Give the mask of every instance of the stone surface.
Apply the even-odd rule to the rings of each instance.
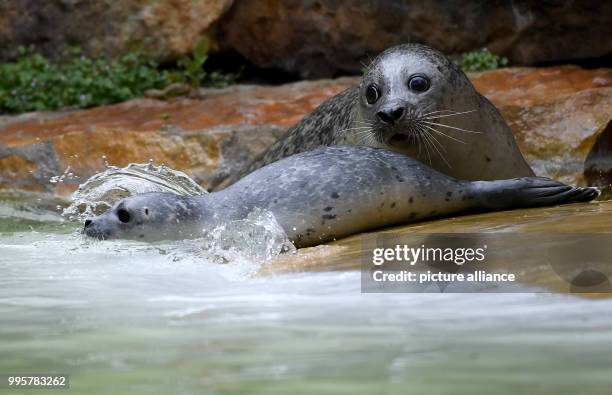
[[[236,50],[252,62],[262,67],[276,67],[298,73],[304,77],[327,77],[338,71],[357,73],[361,69],[360,61],[367,62],[366,54],[375,55],[390,46],[407,42],[418,42],[433,46],[448,54],[456,54],[486,47],[495,53],[505,55],[515,64],[530,65],[539,62],[598,57],[612,52],[612,26],[609,19],[612,14],[612,1],[528,1],[494,2],[483,0],[458,1],[436,0],[424,2],[416,0],[238,0],[218,28],[222,29],[218,41],[224,47]]]
[[[531,1],[435,0],[425,2],[418,0],[129,0],[119,1],[97,0],[0,0],[0,60],[15,57],[17,45],[34,45],[48,55],[58,57],[65,48],[79,44],[88,54],[113,56],[138,49],[158,61],[172,61],[190,52],[196,42],[205,34],[213,38],[213,49],[236,51],[256,65],[267,68],[278,68],[310,78],[331,77],[339,72],[358,73],[361,67],[360,61],[367,62],[366,54],[375,55],[389,46],[407,42],[418,42],[431,45],[449,54],[457,54],[486,47],[492,51],[507,56],[516,65],[531,65],[535,63],[602,57],[612,52],[612,2],[596,0],[568,1]]]
[[[586,70],[572,65],[539,69],[521,68],[511,68],[471,75],[471,79],[477,89],[491,100],[501,111],[514,133],[522,152],[538,174],[558,179],[570,183],[584,184],[583,174],[585,161],[599,135],[603,133],[612,118],[612,69]],[[604,184],[611,183],[612,179],[608,179]],[[612,156],[612,151],[607,151],[608,156]]]
[[[612,120],[610,120],[605,127],[602,132],[598,134],[592,148],[585,161],[584,170],[584,176],[587,184],[591,185],[606,186],[612,185]]]
[[[150,57],[162,61],[175,59],[179,56],[190,52],[193,46],[232,4],[233,0],[127,0],[117,1],[95,0],[90,1],[72,0],[0,0],[0,59],[9,59],[15,57],[17,45],[34,45],[49,56],[57,57],[70,46],[78,45],[87,53],[94,55],[108,55],[113,56],[135,50],[142,51]]]
[[[218,90],[203,90],[193,97],[166,100],[140,99],[105,107],[60,113],[32,114],[0,118],[0,186],[65,194],[70,192],[84,179],[103,169],[103,154],[112,165],[124,166],[130,163],[143,163],[151,159],[187,173],[207,188],[214,187],[228,174],[259,154],[289,127],[327,98],[355,83],[356,77],[288,84],[280,86],[239,86]],[[535,69],[527,68],[504,69],[469,75],[477,89],[491,99],[508,121],[516,136],[521,149],[538,174],[556,178],[572,184],[584,184],[585,161],[589,155],[591,172],[599,177],[597,183],[606,185],[612,181],[604,177],[610,168],[610,123],[612,119],[612,69],[586,70],[571,66]],[[57,184],[48,183],[50,177],[62,174],[68,167],[80,178]],[[586,180],[593,182],[594,178],[590,176]]]
[[[426,236],[433,235],[463,233],[466,240],[477,246],[488,243],[479,240],[479,234],[497,242],[493,251],[490,245],[488,253],[495,255],[503,251],[504,261],[494,259],[486,261],[486,270],[490,272],[514,273],[524,283],[557,292],[571,292],[576,290],[568,280],[575,279],[573,273],[579,273],[587,268],[600,267],[608,277],[612,274],[609,265],[598,265],[584,259],[585,253],[576,249],[576,240],[582,237],[605,241],[610,239],[604,235],[612,233],[612,201],[583,203],[541,208],[524,209],[440,219],[385,229],[365,235],[354,235],[329,244],[300,250],[295,254],[281,255],[270,264],[262,266],[260,275],[276,274],[290,272],[342,270],[359,270],[365,258],[373,253],[371,241],[376,240],[380,243],[385,240],[392,245],[414,241],[414,246],[419,246],[418,237],[422,235],[422,244],[431,247]],[[550,259],[563,251],[576,254],[576,263],[565,256],[560,260]],[[526,251],[521,240],[528,237],[530,246],[537,246]],[[423,266],[421,262],[409,270],[421,271]],[[608,281],[606,291],[609,297],[611,290]],[[608,246],[595,246],[604,252]],[[601,252],[595,256],[601,257]]]
[[[173,168],[183,170],[204,186],[210,189],[235,168],[252,159],[274,141],[287,127],[298,122],[304,114],[310,111],[327,98],[341,91],[353,83],[355,79],[345,78],[331,81],[305,82],[275,87],[239,86],[218,90],[202,90],[196,98],[178,98],[165,101],[149,99],[139,99],[105,107],[61,113],[31,114],[0,118],[0,187],[53,192],[64,195],[75,189],[79,182],[103,169],[103,155],[113,165],[124,166],[130,163],[142,163],[152,159],[158,164],[163,163]],[[58,184],[48,183],[51,177],[62,174],[69,167],[78,178],[66,180]]]

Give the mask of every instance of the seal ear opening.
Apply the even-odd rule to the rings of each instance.
[[[145,215],[149,215],[149,211],[148,207],[145,207],[144,210]]]

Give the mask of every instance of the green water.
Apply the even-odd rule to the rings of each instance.
[[[307,272],[255,277],[247,275],[263,263],[243,260],[220,266],[178,245],[152,245],[122,242],[88,242],[75,233],[78,225],[62,223],[50,208],[37,210],[5,202],[0,207],[0,373],[69,373],[72,394],[310,394],[611,394],[612,386],[612,300],[552,294],[360,294],[360,275],[357,271]],[[39,394],[48,391],[0,389],[0,393]]]

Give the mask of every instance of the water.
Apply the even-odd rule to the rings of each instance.
[[[70,205],[63,209],[57,207],[62,213],[62,217],[75,222],[82,222],[93,215],[101,213],[112,207],[115,202],[126,197],[149,192],[157,192],[172,193],[184,196],[194,196],[206,194],[206,190],[201,187],[184,173],[164,166],[156,166],[151,162],[147,164],[131,164],[122,168],[110,165],[105,161],[106,170],[93,176],[80,185],[72,195]],[[196,253],[212,262],[224,263],[233,262],[235,267],[238,262],[258,260],[267,261],[283,252],[296,252],[295,248],[272,213],[256,208],[245,219],[232,221],[213,229],[202,229],[202,236],[195,240],[188,240],[174,245],[158,247],[166,252],[173,251],[172,256],[174,260],[183,259],[184,252]],[[61,182],[69,172],[68,168],[62,176],[52,178],[51,182]]]
[[[55,205],[33,201],[32,205],[5,201],[0,206],[0,321],[0,373],[65,373],[71,375],[71,393],[80,394],[375,394],[517,394],[609,394],[612,387],[612,301],[555,294],[360,294],[360,274],[354,270],[277,272],[265,256],[218,263],[185,243],[153,245],[133,242],[91,242],[74,233],[78,225],[65,221],[51,209]],[[320,247],[300,254],[300,260],[332,260],[336,247]]]
[[[95,394],[399,394],[609,394],[612,387],[612,300],[539,293],[491,294],[361,294],[358,267],[362,245],[358,235],[335,244],[295,252],[271,214],[257,210],[247,218],[215,229],[198,240],[152,244],[122,241],[91,241],[80,235],[78,223],[67,220],[92,215],[122,197],[148,191],[163,191],[189,195],[206,193],[182,173],[149,164],[112,168],[82,184],[62,217],[55,201],[34,195],[0,196],[0,373],[59,373],[71,375],[71,394]],[[530,229],[566,228],[610,232],[611,203],[509,212],[434,221],[398,231],[496,231]],[[70,175],[69,170],[52,181],[59,182]]]

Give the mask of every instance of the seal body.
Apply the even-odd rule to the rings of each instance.
[[[407,44],[390,48],[375,58],[358,84],[324,102],[244,169],[221,183],[218,189],[231,184],[250,172],[282,158],[322,146],[350,144],[384,148],[410,156],[443,173],[459,179],[472,180],[491,180],[534,175],[522,155],[510,129],[497,109],[484,97],[478,93],[464,73],[449,59],[435,49],[420,44]]]
[[[270,211],[297,247],[309,246],[381,227],[411,222],[468,211],[484,211],[592,200],[598,194],[594,188],[574,188],[546,178],[524,178],[496,181],[461,181],[440,173],[414,159],[396,152],[362,146],[349,146],[326,147],[295,155],[273,163],[254,172],[222,191],[196,197],[187,197],[164,193],[154,193],[134,196],[119,202],[109,211],[86,222],[85,233],[93,237],[155,240],[197,237],[224,222],[245,218],[255,207]]]

